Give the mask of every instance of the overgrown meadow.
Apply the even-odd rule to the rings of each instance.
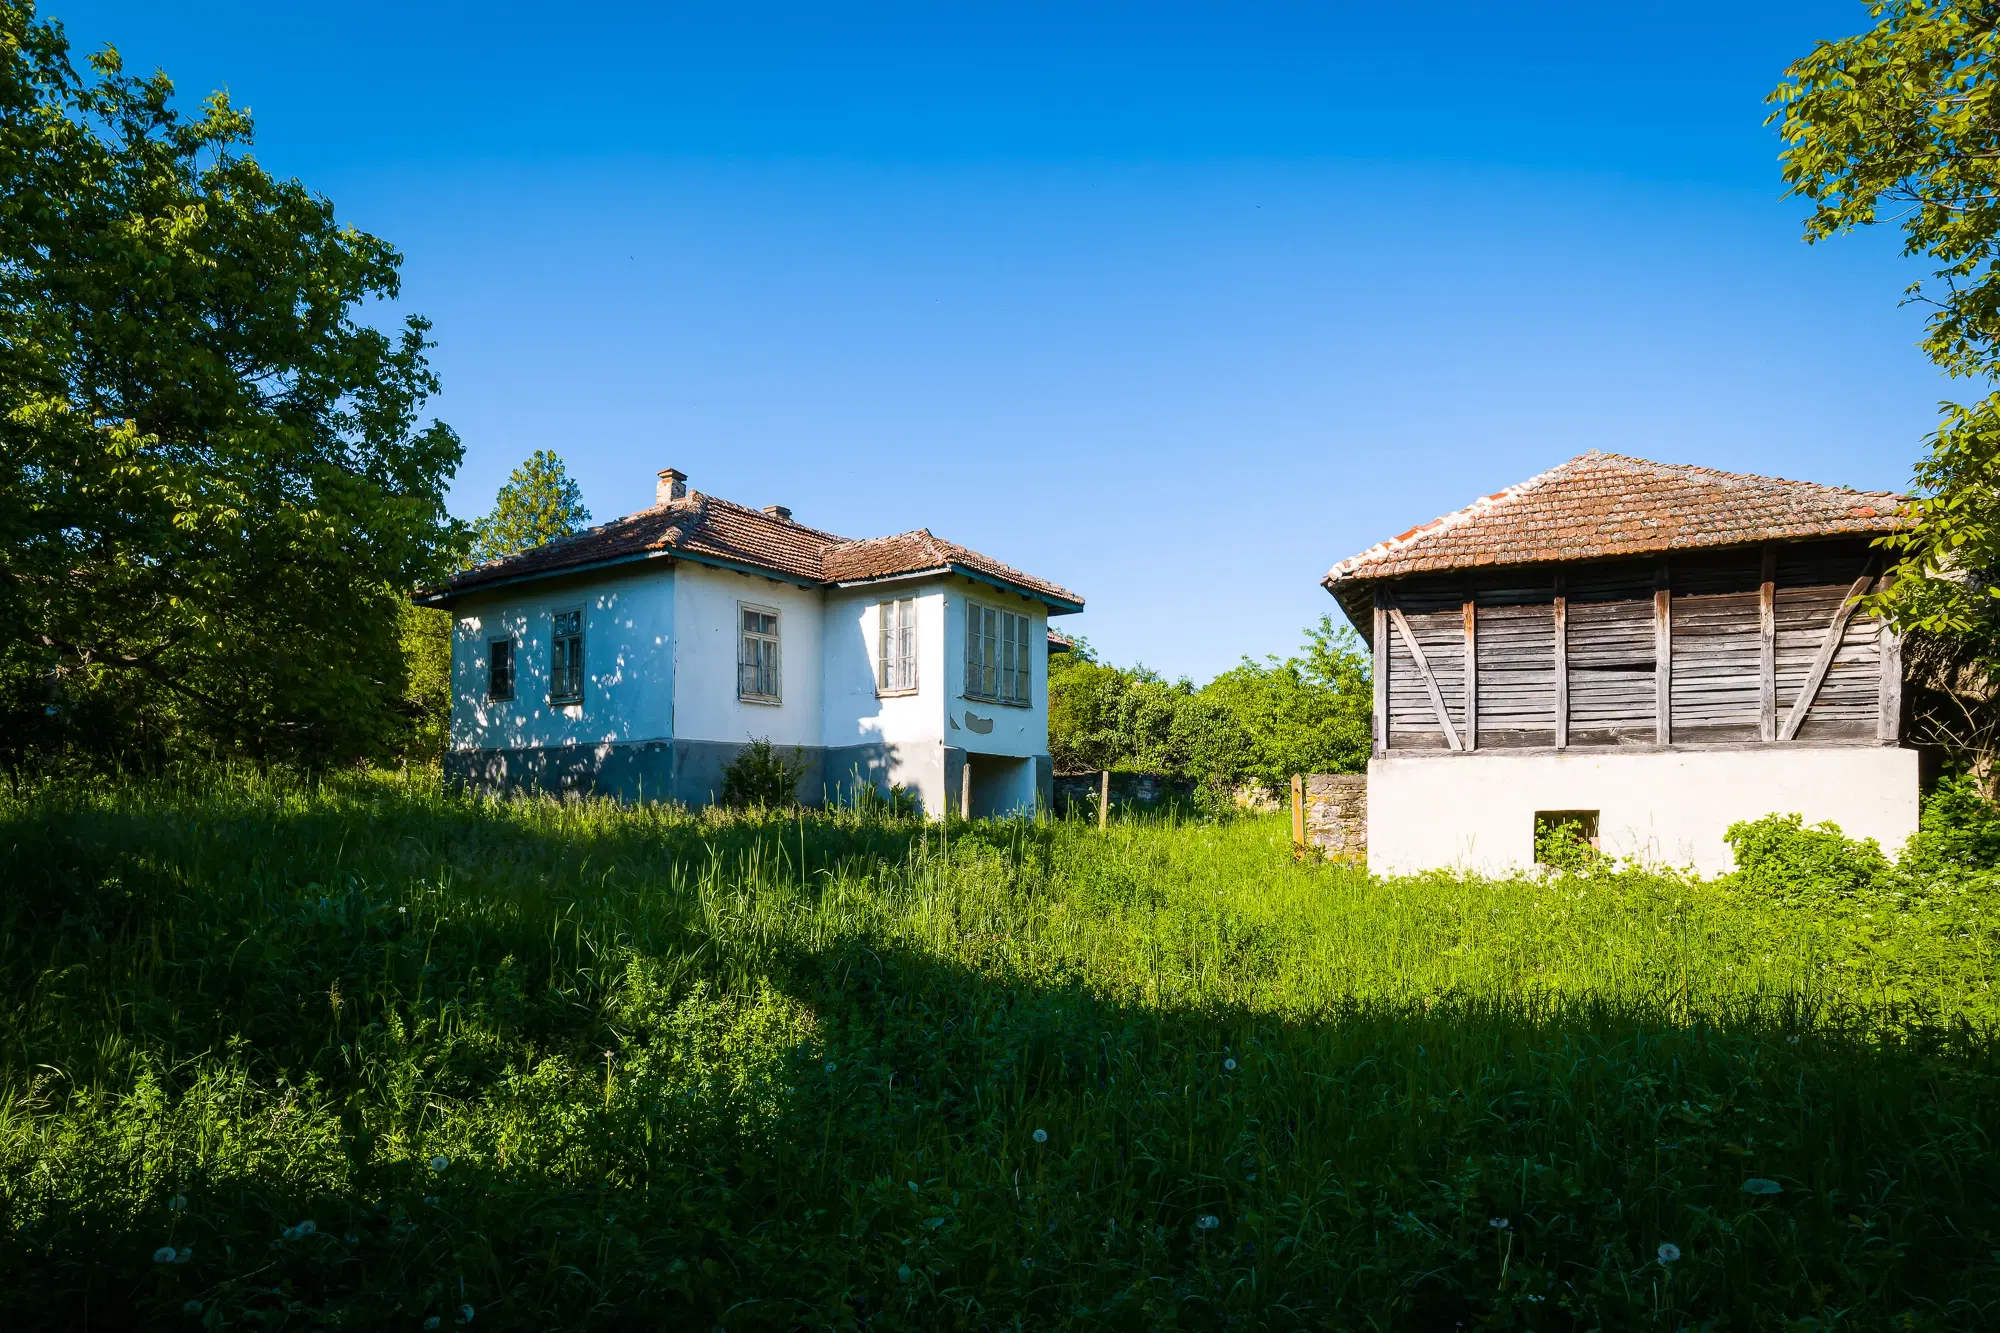
[[[445,796],[432,781],[350,777],[306,787],[267,779],[41,790],[0,800],[0,1188],[0,1322],[12,1327],[685,1328],[1981,1328],[2000,1321],[2000,1156],[1995,1153],[1995,880],[1945,871],[1801,893],[1598,868],[1543,879],[1374,881],[1347,868],[1291,862],[1284,822],[926,825],[852,813],[745,816]]]

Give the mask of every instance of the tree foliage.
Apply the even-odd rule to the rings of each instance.
[[[2000,60],[2000,4],[1894,0],[1869,7],[1875,26],[1857,36],[1822,43],[1793,65],[1772,98],[1784,148],[1781,157],[1786,184],[1813,205],[1804,233],[1809,243],[1888,220],[1901,225],[1904,254],[1933,261],[1933,278],[1910,286],[1906,297],[1931,308],[1922,348],[1946,373],[1989,387],[2000,367]],[[1982,640],[1990,657],[2000,634],[2000,464],[2000,394],[1989,392],[1967,403],[1948,403],[1916,473],[1915,526],[1890,541],[1898,556],[1898,581],[1886,605],[1904,626]]]
[[[551,450],[538,450],[513,471],[507,483],[500,488],[492,511],[474,525],[473,559],[484,563],[573,533],[590,522],[590,513],[583,503],[580,487],[568,474],[562,458]]]
[[[1295,773],[1355,771],[1365,767],[1370,748],[1369,718],[1372,700],[1367,664],[1350,634],[1324,615],[1294,657],[1242,662],[1199,689],[1186,679],[1171,683],[1142,666],[1124,669],[1100,661],[1085,640],[1051,661],[1049,692],[1050,748],[1057,770],[1124,769],[1173,775],[1219,789],[1248,781],[1279,788]]]
[[[397,297],[399,254],[385,242],[337,221],[330,201],[265,171],[250,154],[252,123],[219,92],[183,117],[166,76],[132,77],[108,48],[77,72],[60,28],[36,18],[31,0],[0,0],[0,559],[0,732],[15,759],[36,747],[156,745],[180,740],[265,757],[329,760],[368,752],[394,731],[404,680],[397,634],[408,589],[447,570],[454,536],[443,493],[462,451],[446,425],[417,419],[437,383],[426,359],[428,324],[414,316],[389,333],[361,321],[364,305]]]

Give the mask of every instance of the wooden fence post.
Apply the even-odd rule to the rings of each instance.
[[[1102,770],[1100,783],[1099,826],[1101,831],[1107,828],[1110,803],[1110,770]]]
[[[1304,859],[1306,845],[1304,793],[1304,780],[1302,775],[1294,774],[1291,779],[1292,840],[1295,859]]]

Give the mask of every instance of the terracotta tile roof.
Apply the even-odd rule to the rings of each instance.
[[[1906,496],[1662,463],[1592,450],[1528,480],[1381,543],[1335,565],[1321,582],[1331,591],[1357,581],[1480,567],[1571,561],[1844,534],[1877,535],[1898,529]]]
[[[936,537],[926,528],[887,537],[844,542],[829,548],[823,556],[824,579],[833,583],[851,583],[915,572],[954,568],[1047,597],[1081,606],[1083,598],[1066,588],[1032,576],[982,554]]]
[[[687,496],[461,572],[423,600],[441,600],[488,585],[553,575],[576,568],[653,554],[715,560],[820,584],[859,582],[933,570],[966,572],[1000,582],[1045,599],[1082,606],[1082,598],[1064,588],[932,535],[926,528],[886,538],[854,541],[706,494],[690,491]]]

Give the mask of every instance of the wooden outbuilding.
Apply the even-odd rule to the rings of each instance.
[[[1341,562],[1323,579],[1374,655],[1374,750],[1368,792],[1370,864],[1380,870],[1503,869],[1533,862],[1536,827],[1563,823],[1612,852],[1716,871],[1731,865],[1723,835],[1730,823],[1778,811],[1838,822],[1851,836],[1874,836],[1892,852],[1916,826],[1917,755],[1905,746],[1900,642],[1860,601],[1882,583],[1885,555],[1874,543],[1902,523],[1904,497],[1591,452]]]

